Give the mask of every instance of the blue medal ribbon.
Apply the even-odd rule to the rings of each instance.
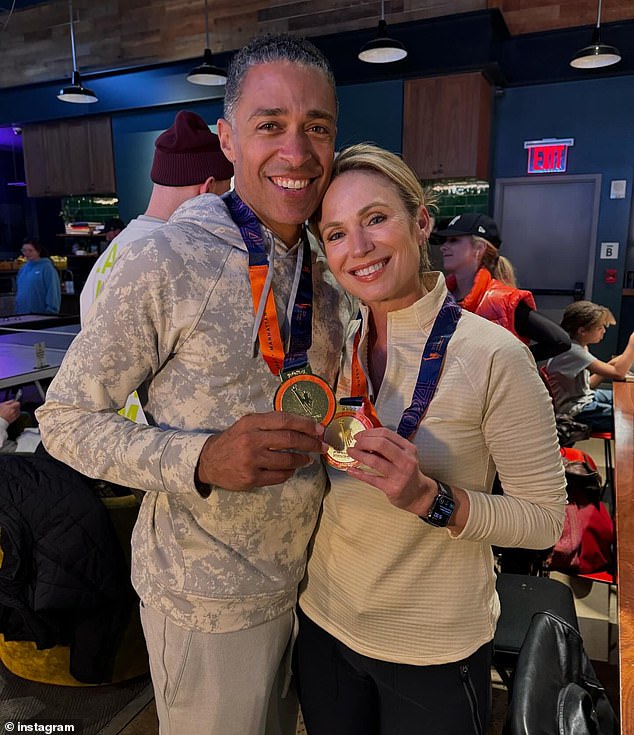
[[[442,369],[448,344],[454,333],[461,314],[461,308],[450,294],[447,295],[433,325],[432,330],[423,350],[419,371],[410,406],[404,411],[396,432],[403,437],[409,439],[414,435],[421,421],[424,416],[435,393]]]
[[[437,315],[424,348],[417,378],[410,405],[403,413],[396,432],[410,441],[424,416],[435,393],[442,369],[447,346],[457,326],[462,310],[451,294],[448,293]],[[344,405],[347,401],[363,399],[365,413],[371,417],[376,425],[381,425],[368,395],[367,382],[359,361],[358,352],[361,329],[355,335],[351,365],[351,382],[352,398],[339,401]]]

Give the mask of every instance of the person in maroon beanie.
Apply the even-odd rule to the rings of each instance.
[[[178,207],[184,202],[202,193],[212,193],[219,196],[229,190],[234,168],[221,150],[218,137],[209,128],[206,122],[196,113],[186,110],[178,112],[172,125],[155,140],[155,151],[150,176],[154,186],[145,213],[134,219],[126,227],[120,219],[109,219],[105,227],[116,234],[112,237],[107,237],[109,245],[94,265],[82,290],[80,298],[81,320],[83,324],[90,307],[101,291],[114,263],[129,243],[147,235],[160,225],[164,224]]]

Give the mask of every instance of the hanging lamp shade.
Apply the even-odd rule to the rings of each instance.
[[[571,67],[582,69],[588,69],[605,67],[618,63],[621,59],[621,55],[619,51],[616,47],[601,42],[598,33],[595,40],[594,36],[592,44],[579,50],[570,62]]]
[[[384,15],[384,1],[381,0],[381,11],[377,34],[376,38],[366,43],[358,53],[358,57],[361,61],[369,63],[388,63],[404,59],[407,55],[407,51],[404,45],[396,39],[389,37],[387,31],[387,25]]]
[[[379,22],[378,33],[376,38],[366,43],[359,52],[358,57],[360,60],[368,63],[387,63],[401,60],[407,56],[407,51],[402,43],[396,39],[390,38],[387,34],[387,24],[382,18]]]
[[[579,50],[573,57],[570,62],[570,66],[580,69],[592,69],[606,67],[618,63],[621,59],[621,55],[619,51],[616,47],[601,42],[600,31],[601,0],[598,0],[598,10],[597,23],[593,32],[591,44]]]
[[[213,59],[211,50],[206,47],[204,54],[202,63],[198,66],[191,70],[187,76],[187,81],[195,84],[204,85],[221,85],[225,84],[227,75],[225,71],[219,67],[213,64]]]
[[[93,103],[98,101],[96,94],[88,88],[83,86],[80,75],[78,71],[73,71],[72,76],[71,84],[60,89],[57,97],[60,101],[75,103]]]
[[[203,60],[201,64],[190,71],[187,77],[187,81],[195,84],[204,85],[221,85],[225,84],[227,75],[226,71],[215,65],[214,66],[212,53],[210,48],[209,37],[208,8],[208,2],[205,0],[205,37],[206,47],[204,51]]]
[[[60,89],[57,98],[64,102],[85,104],[88,103],[94,103],[98,101],[96,94],[91,90],[83,86],[77,66],[76,59],[73,11],[72,0],[69,0],[70,33],[71,39],[71,48],[73,69],[72,74],[71,84]]]

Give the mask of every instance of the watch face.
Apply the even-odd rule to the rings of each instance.
[[[424,520],[433,525],[440,526],[446,526],[454,511],[455,507],[455,502],[452,498],[442,495],[438,495],[435,500],[427,516]]]

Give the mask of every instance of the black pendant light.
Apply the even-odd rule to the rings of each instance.
[[[396,39],[390,38],[387,34],[387,25],[384,16],[384,2],[381,0],[381,14],[378,27],[377,37],[364,45],[358,53],[358,58],[362,61],[369,63],[388,63],[404,59],[407,55],[407,51],[402,43]]]
[[[601,0],[598,0],[598,10],[596,27],[593,32],[591,45],[585,47],[578,51],[570,62],[571,67],[581,69],[594,69],[613,65],[621,60],[621,55],[618,49],[613,46],[601,42],[600,35]]]
[[[65,102],[76,103],[93,103],[98,101],[96,94],[91,90],[83,86],[79,72],[77,68],[74,31],[73,11],[72,0],[69,0],[70,30],[73,70],[72,75],[71,84],[62,88],[57,95],[58,99]]]
[[[202,63],[190,71],[187,77],[188,81],[195,84],[206,85],[223,85],[226,81],[226,71],[214,65],[209,42],[208,9],[208,2],[205,0],[205,49]]]

